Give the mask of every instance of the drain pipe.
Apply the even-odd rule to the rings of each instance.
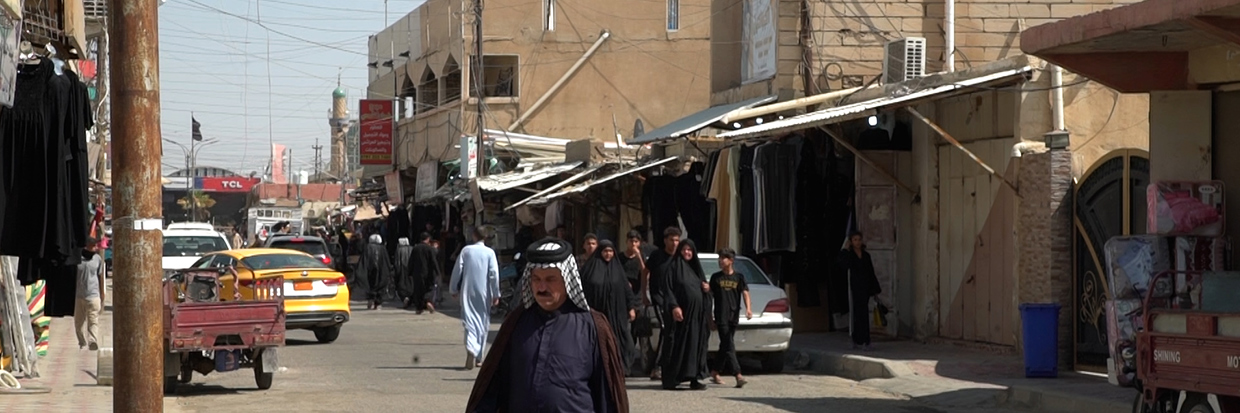
[[[944,24],[945,36],[945,62],[944,72],[955,72],[954,56],[956,48],[955,45],[955,0],[944,0],[945,10]]]
[[[1052,64],[1050,68],[1051,74],[1051,90],[1053,126],[1055,131],[1062,131],[1066,130],[1064,116],[1063,81],[1063,70],[1060,66]]]
[[[571,78],[611,35],[609,31],[604,29],[595,42],[556,82],[528,109],[515,120],[506,130],[511,132],[526,121],[533,113],[537,112],[546,101],[549,98],[558,91],[563,84]]]

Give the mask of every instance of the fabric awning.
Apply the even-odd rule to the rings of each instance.
[[[1032,71],[1031,67],[1025,66],[1020,68],[1007,70],[948,83],[944,85],[934,86],[918,90],[904,90],[904,94],[895,94],[862,102],[829,108],[763,124],[722,133],[717,137],[737,139],[780,135],[785,133],[867,117],[876,114],[878,110],[911,104],[925,99],[946,97],[976,87],[997,83],[1010,82],[1017,79],[1023,79],[1026,74]],[[924,81],[919,79],[912,82]]]
[[[678,159],[678,157],[673,156],[622,170],[598,179],[590,180],[576,185],[570,186],[546,195],[540,196],[536,195],[521,202],[527,202],[531,204],[538,205],[545,204],[557,198],[576,193],[581,193],[597,185],[602,184],[623,176],[659,166]]]
[[[625,143],[632,145],[647,144],[681,137],[702,129],[718,121],[732,112],[739,110],[747,109],[777,100],[775,95],[746,100],[738,103],[726,104],[714,106],[680,119],[629,140]]]
[[[582,165],[581,161],[574,161],[548,165],[531,169],[527,171],[516,171],[482,177],[477,179],[477,183],[480,190],[488,192],[498,192],[519,187],[547,179],[572,170]]]

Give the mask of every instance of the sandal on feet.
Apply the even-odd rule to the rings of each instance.
[[[747,380],[746,380],[742,378],[738,378],[735,387],[739,389],[740,388],[742,388],[747,384]]]
[[[711,383],[718,385],[722,385],[724,384],[720,378],[718,377],[713,377],[710,379]]]

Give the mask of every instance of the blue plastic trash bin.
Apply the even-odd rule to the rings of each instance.
[[[1019,305],[1022,323],[1023,348],[1026,378],[1052,378],[1057,377],[1058,367],[1058,321],[1060,305],[1056,304],[1044,304],[1027,303]]]

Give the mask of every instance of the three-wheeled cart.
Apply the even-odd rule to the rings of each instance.
[[[245,287],[254,290],[250,296],[242,300],[236,271],[231,268],[180,270],[163,280],[164,367],[164,393],[174,393],[178,383],[189,383],[194,372],[206,375],[212,372],[224,372],[247,368],[253,369],[257,387],[264,390],[271,388],[278,361],[275,349],[285,343],[284,281],[282,277],[266,278],[246,283]],[[221,276],[232,274],[233,297],[221,297]]]
[[[1137,332],[1137,387],[1141,392],[1134,404],[1134,413],[1240,413],[1240,287],[1240,272],[1220,272],[1164,271],[1153,276],[1144,300],[1144,330]]]

